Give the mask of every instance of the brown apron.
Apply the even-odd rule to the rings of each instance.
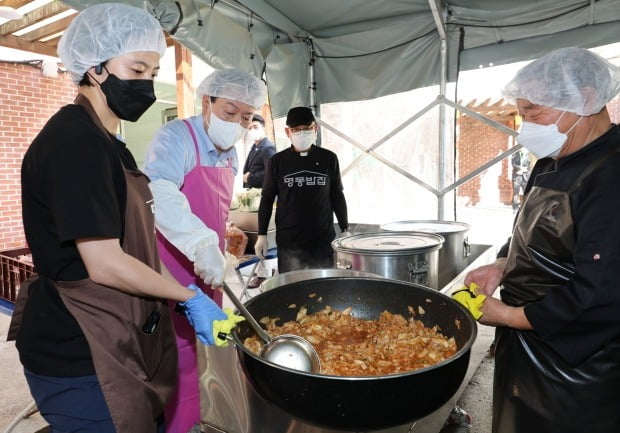
[[[20,283],[19,292],[18,290],[7,334],[7,341],[15,341],[21,324],[24,308],[30,292],[30,284],[39,277],[36,273],[26,280]]]
[[[117,432],[122,433],[154,433],[157,429],[157,418],[162,414],[166,401],[176,385],[177,373],[177,352],[173,328],[167,305],[164,300],[134,296],[109,287],[99,285],[88,279],[77,281],[56,281],[56,287],[65,305],[77,321],[85,335],[91,351],[97,376]],[[124,251],[159,272],[160,266],[156,243],[152,196],[148,186],[148,179],[142,172],[125,169],[127,192],[125,219],[125,231],[122,247]],[[17,317],[10,327],[17,330],[28,291],[28,284],[23,284],[15,306]],[[93,116],[92,108],[86,106],[87,111]],[[83,100],[77,100],[81,105],[85,105]],[[99,123],[94,115],[93,120]]]
[[[496,337],[495,370],[493,397],[493,433],[500,433],[608,433],[617,430],[620,423],[620,413],[617,406],[620,381],[620,342],[611,342],[577,365],[571,365],[533,331],[523,331],[510,328],[498,328]],[[562,289],[574,271],[573,256],[575,241],[569,194],[579,186],[580,182],[606,159],[605,155],[583,171],[568,192],[533,187],[526,197],[515,226],[502,282],[501,299],[509,305],[520,306],[542,299],[549,292]]]

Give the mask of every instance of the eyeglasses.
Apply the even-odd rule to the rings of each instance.
[[[306,135],[310,135],[315,132],[315,127],[314,125],[306,128],[297,128],[297,127],[289,129],[291,133],[292,134],[297,136],[301,134]]]

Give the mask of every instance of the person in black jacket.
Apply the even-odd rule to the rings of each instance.
[[[307,268],[328,268],[333,266],[333,253],[331,242],[335,236],[333,217],[335,212],[342,233],[348,231],[347,207],[340,175],[338,158],[333,152],[316,146],[317,128],[316,120],[309,107],[296,107],[289,110],[286,122],[287,126],[285,130],[292,143],[291,147],[275,154],[271,159],[265,174],[259,211],[259,229],[255,250],[257,257],[264,258],[267,252],[267,229],[276,195],[278,200],[275,220],[276,226],[276,242],[278,249],[278,273]]]
[[[273,143],[265,136],[265,121],[263,117],[255,113],[248,131],[248,135],[253,144],[247,156],[243,170],[243,188],[262,188],[263,180],[266,165],[270,158],[276,153],[276,149]]]

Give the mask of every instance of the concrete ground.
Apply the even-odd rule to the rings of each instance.
[[[0,313],[0,409],[0,432],[4,433],[22,412],[31,405],[32,401],[18,356],[14,342],[6,342],[6,338],[10,319],[9,312],[3,309]],[[12,433],[33,433],[47,425],[37,413],[19,422],[16,427],[12,429]]]
[[[474,374],[457,403],[457,406],[466,411],[471,417],[471,427],[468,433],[491,433],[492,409],[492,389],[494,366],[494,357],[486,351],[480,362]],[[485,327],[487,332],[491,334],[495,332],[488,327]]]

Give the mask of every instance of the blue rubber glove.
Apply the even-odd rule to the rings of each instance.
[[[206,345],[215,345],[215,337],[213,327],[213,322],[217,320],[226,320],[228,317],[213,300],[206,295],[200,288],[193,284],[187,287],[196,293],[193,297],[179,304],[184,310],[186,316],[190,324],[194,329],[199,340]]]

